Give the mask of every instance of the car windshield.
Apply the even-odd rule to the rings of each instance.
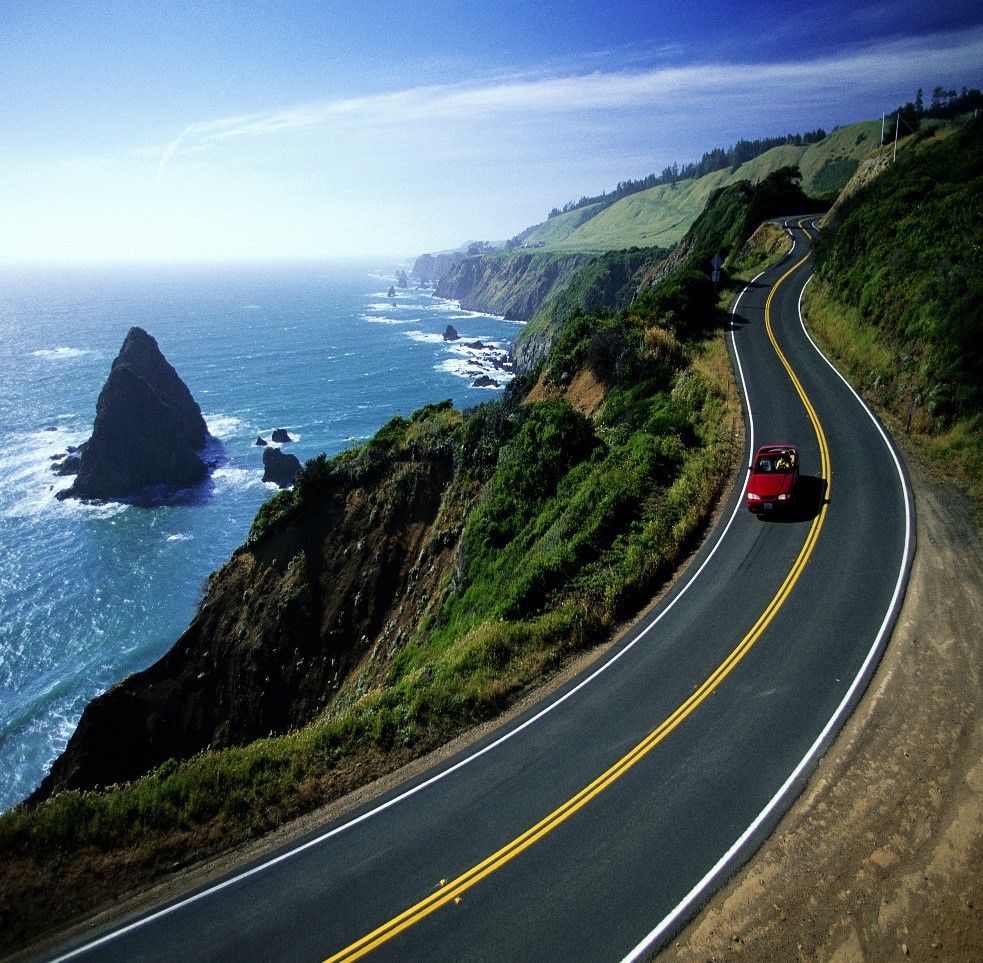
[[[791,458],[787,455],[784,454],[773,457],[762,457],[758,459],[756,467],[756,472],[763,473],[786,473],[791,470]]]

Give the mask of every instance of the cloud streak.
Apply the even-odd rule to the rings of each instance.
[[[790,105],[836,101],[847,93],[865,92],[871,97],[870,116],[893,107],[914,94],[914,86],[976,72],[983,61],[983,27],[962,32],[896,40],[804,62],[700,64],[645,70],[574,73],[564,76],[515,76],[455,85],[425,85],[402,90],[300,104],[284,110],[250,113],[187,125],[161,152],[157,167],[158,184],[177,157],[246,139],[265,138],[324,128],[340,136],[410,124],[507,121],[540,116],[649,111],[665,116],[679,116],[717,102],[723,110],[726,104],[774,103],[777,96]]]

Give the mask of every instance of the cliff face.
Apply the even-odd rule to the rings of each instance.
[[[520,333],[512,346],[512,361],[520,374],[530,371],[547,356],[558,333],[567,319],[579,312],[589,314],[599,310],[619,311],[627,308],[638,292],[641,279],[657,264],[664,261],[668,252],[660,248],[635,248],[622,251],[610,251],[589,259],[550,291],[532,320]]]
[[[453,471],[450,455],[429,454],[398,463],[374,484],[351,481],[314,500],[287,523],[273,526],[238,551],[214,578],[191,626],[159,662],[115,686],[88,706],[70,743],[34,796],[35,802],[61,790],[109,785],[138,777],[171,758],[186,758],[206,748],[237,745],[304,725],[339,698],[350,698],[387,668],[388,661],[438,596],[440,581],[452,570],[458,524],[440,511]]]
[[[416,259],[410,276],[422,283],[429,283],[438,281],[450,272],[465,256],[461,251],[440,253],[436,255],[428,254],[421,255]]]
[[[153,337],[135,326],[129,332],[98,399],[92,437],[82,448],[75,483],[57,496],[107,500],[128,498],[158,486],[172,490],[194,486],[206,478],[207,468],[197,453],[203,449],[208,437],[207,427],[198,406],[187,387],[164,357]]]
[[[592,254],[557,254],[542,252],[518,252],[514,253],[467,257],[442,278],[436,289],[437,296],[461,301],[462,308],[494,314],[516,321],[527,321],[533,317],[551,291],[566,282],[575,271],[594,258]]]

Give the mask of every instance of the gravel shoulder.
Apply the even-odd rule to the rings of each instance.
[[[910,466],[916,499],[917,548],[906,596],[894,633],[865,696],[818,767],[805,790],[758,853],[658,957],[659,963],[810,961],[818,963],[856,963],[900,959],[976,963],[983,958],[983,714],[983,550],[964,498]]]

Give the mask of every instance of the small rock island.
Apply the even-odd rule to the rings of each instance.
[[[209,438],[207,425],[191,392],[162,354],[156,340],[140,327],[131,327],[98,398],[92,437],[79,448],[76,457],[60,471],[64,474],[77,473],[72,486],[57,493],[59,499],[75,498],[102,501],[120,501],[154,494],[162,496],[198,485],[207,477],[208,467],[200,456]]]
[[[301,463],[297,457],[292,454],[283,453],[280,449],[268,446],[264,449],[263,456],[264,474],[262,479],[264,483],[271,482],[276,484],[281,488],[292,487],[295,477],[302,467]]]

